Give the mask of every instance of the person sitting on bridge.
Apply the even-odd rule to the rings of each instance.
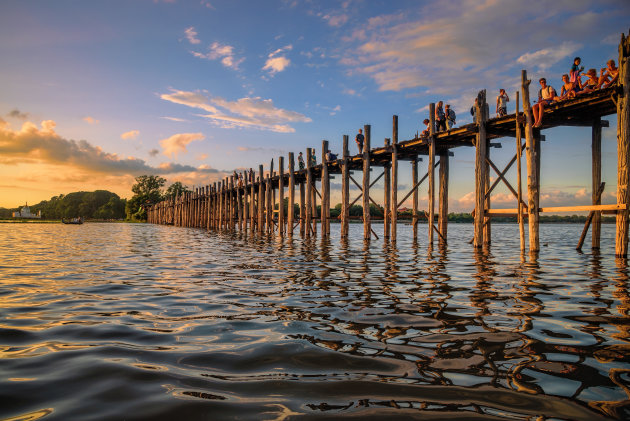
[[[599,79],[597,73],[595,69],[591,68],[583,76],[588,76],[588,78],[582,85],[582,89],[579,94],[589,93],[599,88],[600,84]]]
[[[332,154],[330,150],[327,150],[326,156],[326,160],[329,162],[331,162],[337,160],[337,156],[336,154]]]
[[[570,79],[568,74],[564,74],[562,77],[563,84],[561,90],[560,96],[557,97],[553,100],[558,101],[574,98],[576,96],[575,87],[574,83],[570,83]]]
[[[532,109],[534,120],[533,127],[541,127],[542,123],[542,119],[544,112],[544,107],[553,103],[554,99],[557,95],[557,94],[554,88],[546,83],[546,79],[542,77],[539,81],[541,88],[538,94],[538,102],[533,105]]]
[[[607,67],[600,70],[599,86],[602,88],[606,88],[616,83],[618,79],[619,71],[615,64],[615,61],[611,59],[607,63]]]
[[[423,125],[424,123],[426,127],[422,132],[420,136],[422,138],[427,138],[430,134],[430,120],[428,119],[424,119],[423,121]]]

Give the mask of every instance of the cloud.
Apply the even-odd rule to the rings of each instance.
[[[29,116],[29,114],[27,113],[23,113],[17,109],[13,109],[8,113],[6,115],[7,117],[22,120],[26,120]]]
[[[137,138],[139,136],[140,132],[137,130],[132,130],[121,134],[121,139],[128,140],[133,140]]]
[[[82,120],[92,125],[100,123],[98,122],[100,121],[90,116],[87,116],[82,119]]]
[[[186,146],[190,143],[194,141],[199,141],[205,139],[205,136],[201,133],[182,133],[173,135],[168,138],[163,139],[159,141],[160,144],[163,149],[163,155],[171,157],[176,157],[178,153],[182,152],[183,153],[187,152]]]
[[[190,27],[185,30],[185,35],[190,44],[200,44],[201,42],[197,37],[197,32],[196,32],[194,27]]]
[[[292,62],[282,54],[286,51],[292,51],[292,45],[287,45],[286,47],[280,48],[269,54],[265,64],[262,70],[267,70],[272,76],[273,74],[284,71],[290,64]]]
[[[179,122],[185,122],[189,121],[184,119],[173,117],[172,117],[162,116],[164,117],[160,117],[160,118],[172,121]]]
[[[546,70],[561,60],[566,58],[572,56],[574,52],[580,49],[583,45],[572,42],[563,42],[561,45],[543,49],[530,53],[526,53],[517,58],[517,62],[524,65],[524,67],[533,67],[535,66],[542,71]]]
[[[81,170],[91,174],[99,173],[117,176],[128,175],[135,176],[145,174],[164,174],[168,172],[183,171],[197,171],[195,167],[175,164],[171,166],[169,171],[149,166],[145,161],[137,158],[122,158],[114,153],[108,153],[84,140],[78,140],[65,139],[55,132],[56,123],[51,120],[42,121],[40,129],[31,122],[25,122],[19,130],[13,130],[6,124],[0,124],[0,156],[5,160],[35,164],[62,165],[68,170],[75,169]]]
[[[229,45],[223,45],[217,42],[210,45],[208,53],[205,54],[193,51],[190,52],[194,56],[198,58],[212,60],[220,60],[225,67],[234,69],[238,71],[239,65],[245,60],[244,58],[236,59],[234,53],[234,48]]]
[[[202,116],[208,119],[215,125],[222,128],[250,128],[285,133],[291,133],[295,131],[288,123],[303,122],[311,122],[311,119],[297,112],[276,108],[271,99],[263,99],[259,97],[250,98],[246,97],[232,102],[219,97],[207,97],[198,91],[194,92],[173,90],[170,94],[161,94],[161,99],[193,108],[200,109],[209,113]]]
[[[328,14],[321,17],[329,24],[327,25],[329,25],[333,27],[340,27],[344,25],[348,20],[349,19],[348,15],[345,14],[331,15]]]
[[[158,155],[159,154],[159,150],[157,149],[152,149],[148,152],[151,157],[154,157]]]
[[[273,148],[257,147],[247,147],[239,146],[236,150],[243,152],[258,152],[266,154],[273,154],[282,155],[286,154],[286,151],[282,149]]]
[[[480,89],[511,88],[505,83],[514,81],[524,63],[545,70],[574,53],[583,44],[596,45],[611,32],[604,23],[610,21],[605,11],[599,12],[593,3],[585,1],[559,0],[553,3],[536,0],[527,1],[469,0],[442,0],[438,9],[429,5],[409,9],[405,16],[397,15],[376,16],[347,30],[352,36],[342,39],[345,43],[339,61],[347,68],[346,75],[352,78],[363,75],[370,77],[380,91],[414,91],[436,96],[463,96],[471,98]]]

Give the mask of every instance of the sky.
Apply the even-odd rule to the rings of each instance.
[[[561,75],[569,71],[574,56],[580,56],[586,69],[604,67],[609,58],[617,60],[619,37],[630,29],[630,3],[626,0],[538,0],[436,1],[374,0],[318,1],[162,0],[52,1],[2,0],[0,10],[0,207],[15,207],[75,191],[109,190],[129,199],[135,177],[149,173],[167,178],[167,186],[178,180],[190,188],[207,185],[236,171],[278,161],[278,157],[313,147],[320,158],[322,139],[329,140],[333,152],[340,152],[343,134],[350,135],[351,154],[357,152],[352,139],[365,124],[371,124],[372,146],[381,146],[392,131],[392,115],[399,115],[399,141],[409,139],[423,129],[421,121],[428,116],[428,104],[442,100],[456,110],[458,126],[472,121],[469,110],[478,91],[486,88],[492,116],[499,87],[509,94],[508,112],[513,112],[522,68],[533,81],[530,96],[535,97],[540,76],[559,90]],[[542,146],[541,207],[591,203],[591,128],[558,128],[544,131],[547,140]],[[466,213],[474,208],[474,148],[457,148],[451,157],[449,211]],[[612,115],[602,140],[604,203],[616,203],[616,117]],[[492,149],[492,160],[502,169],[516,151],[514,139],[505,138],[501,149]],[[503,186],[492,197],[494,207],[514,207],[516,202]],[[410,163],[400,164],[399,196],[411,187]],[[379,181],[373,195],[378,202],[383,192]],[[421,209],[427,196],[427,185],[420,192]],[[339,202],[339,188],[333,191],[332,204]],[[418,165],[422,177],[426,170],[426,159]],[[514,168],[507,175],[515,186]]]

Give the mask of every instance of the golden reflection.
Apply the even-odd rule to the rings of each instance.
[[[298,415],[306,415],[303,413],[293,411],[284,405],[280,404],[269,404],[265,407],[274,408],[278,409],[274,411],[267,411],[262,413],[262,414],[271,416],[276,418],[264,418],[272,421],[283,421],[293,416]]]
[[[40,419],[53,413],[54,409],[52,408],[46,408],[19,415],[11,417],[5,418],[4,417],[3,421],[32,421]]]

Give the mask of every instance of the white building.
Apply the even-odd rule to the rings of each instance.
[[[28,204],[25,205],[25,206],[21,208],[18,212],[13,212],[13,217],[16,218],[25,218],[40,219],[41,217],[41,210],[36,214],[32,214],[29,207],[28,208]]]

